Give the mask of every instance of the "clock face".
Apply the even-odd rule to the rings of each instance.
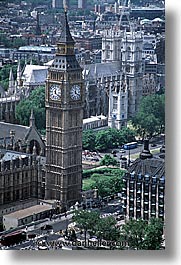
[[[59,85],[55,84],[54,84],[50,86],[50,98],[53,100],[59,100],[61,96],[61,89]]]
[[[71,99],[75,100],[79,100],[81,95],[80,92],[80,86],[78,85],[73,85],[70,91],[70,95]]]

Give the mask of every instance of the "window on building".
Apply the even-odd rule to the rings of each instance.
[[[132,55],[131,50],[131,48],[129,47],[127,47],[127,58],[125,59],[130,60],[131,60]]]
[[[118,97],[114,96],[113,97],[113,110],[117,110],[118,101]]]

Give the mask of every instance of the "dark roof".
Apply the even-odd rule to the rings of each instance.
[[[30,128],[31,127],[25,126],[14,124],[2,122],[0,122],[0,138],[5,138],[9,136],[10,136],[10,131],[15,131],[15,140],[17,141],[19,139],[25,139],[25,137],[28,132]]]
[[[128,172],[130,173],[134,173],[133,172],[137,175],[140,174],[143,176],[148,175],[153,177],[154,176],[158,176],[159,178],[163,176],[165,176],[165,164],[164,160],[158,158],[152,157],[154,158],[148,158],[144,160],[139,158],[134,161],[132,165],[128,168]]]
[[[67,12],[65,10],[64,15],[62,26],[62,30],[59,40],[60,43],[73,43],[73,44],[75,43],[71,35],[68,22],[67,16]]]

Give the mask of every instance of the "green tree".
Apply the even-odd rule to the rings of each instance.
[[[163,223],[160,219],[152,218],[149,223],[145,220],[137,219],[139,220],[132,220],[134,219],[129,220],[126,224],[122,226],[121,234],[121,238],[126,238],[127,241],[130,248],[139,250],[144,249],[151,250],[156,250],[161,248],[162,239],[163,227]]]
[[[145,232],[147,224],[148,223],[144,220],[138,219],[140,220],[136,220],[130,219],[126,224],[122,226],[122,236],[126,238],[129,246],[131,249],[135,249],[140,250],[138,249],[143,249],[143,245]]]
[[[85,150],[89,149],[87,150],[94,151],[95,149],[95,134],[93,130],[87,130],[83,131],[83,136],[82,140],[83,148]]]
[[[5,90],[9,89],[8,88],[9,80],[9,76],[10,70],[12,67],[13,74],[15,79],[16,79],[16,75],[17,65],[14,65],[8,64],[4,66],[0,69],[0,83]]]
[[[116,219],[111,216],[104,218],[100,218],[98,222],[95,225],[96,235],[97,237],[105,240],[116,241],[119,239],[120,232],[119,231],[115,226],[116,224]]]
[[[135,137],[136,133],[135,130],[131,129],[127,127],[123,127],[120,131],[119,129],[119,136],[118,134],[119,139],[118,141],[120,146],[124,144],[124,143],[128,143],[129,142],[135,141]]]
[[[98,221],[100,217],[100,213],[96,211],[94,211],[80,210],[82,211],[76,210],[72,218],[73,222],[77,222],[75,223],[80,227],[85,228],[83,229],[94,231],[95,225]]]
[[[103,218],[100,217],[100,213],[96,211],[78,210],[74,212],[74,216],[72,218],[73,221],[76,222],[77,226],[84,229],[85,234],[85,242],[87,238],[87,233],[88,231],[90,235],[95,235],[99,238],[107,240],[115,241],[119,239],[119,232],[117,228],[115,227],[116,221],[113,217],[109,217]]]
[[[110,165],[115,166],[119,163],[118,162],[115,158],[108,154],[107,154],[101,159],[100,163],[101,167],[103,165],[109,166]]]
[[[119,130],[114,128],[110,128],[106,130],[100,131],[96,133],[95,148],[100,151],[104,151],[108,149],[116,148],[121,145],[128,142],[136,140],[135,139],[135,131],[129,128],[124,127],[123,129]]]
[[[138,134],[144,138],[146,136],[150,137],[150,138],[155,134],[163,132],[165,127],[165,96],[164,94],[160,95],[157,94],[144,97],[143,98],[141,102],[139,111],[138,112],[134,118],[133,116],[132,123],[133,125],[136,129]]]
[[[42,87],[37,88],[31,92],[30,96],[26,99],[22,100],[17,106],[16,111],[16,118],[19,122],[20,124],[28,126],[29,124],[29,120],[32,108],[34,111],[36,126],[39,130],[41,130],[45,129],[46,118],[45,113],[45,87],[42,86]]]
[[[144,249],[153,250],[158,250],[162,247],[163,239],[162,237],[163,233],[163,221],[159,219],[153,218],[151,218],[149,223],[147,227],[145,232],[144,243]]]
[[[109,141],[109,137],[107,131],[108,130],[103,130],[105,131],[101,131],[97,132],[96,136],[95,145],[96,150],[103,151],[108,149],[110,145]]]
[[[123,186],[122,175],[123,177],[124,172],[119,169],[116,169],[110,173],[106,175],[96,174],[96,173],[91,176],[89,183],[86,187],[88,190],[91,189],[97,189],[98,191],[98,195],[102,197],[113,195],[121,191]]]
[[[76,210],[72,218],[73,222],[77,222],[76,223],[80,228],[84,229],[84,236],[85,242],[86,244],[87,236],[87,230],[90,234],[94,234],[95,232],[95,224],[99,221],[100,217],[100,213],[96,212],[98,211],[94,211],[80,210],[82,211]]]

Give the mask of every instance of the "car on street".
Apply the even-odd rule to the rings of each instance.
[[[119,153],[125,153],[126,151],[124,149],[120,149]]]

